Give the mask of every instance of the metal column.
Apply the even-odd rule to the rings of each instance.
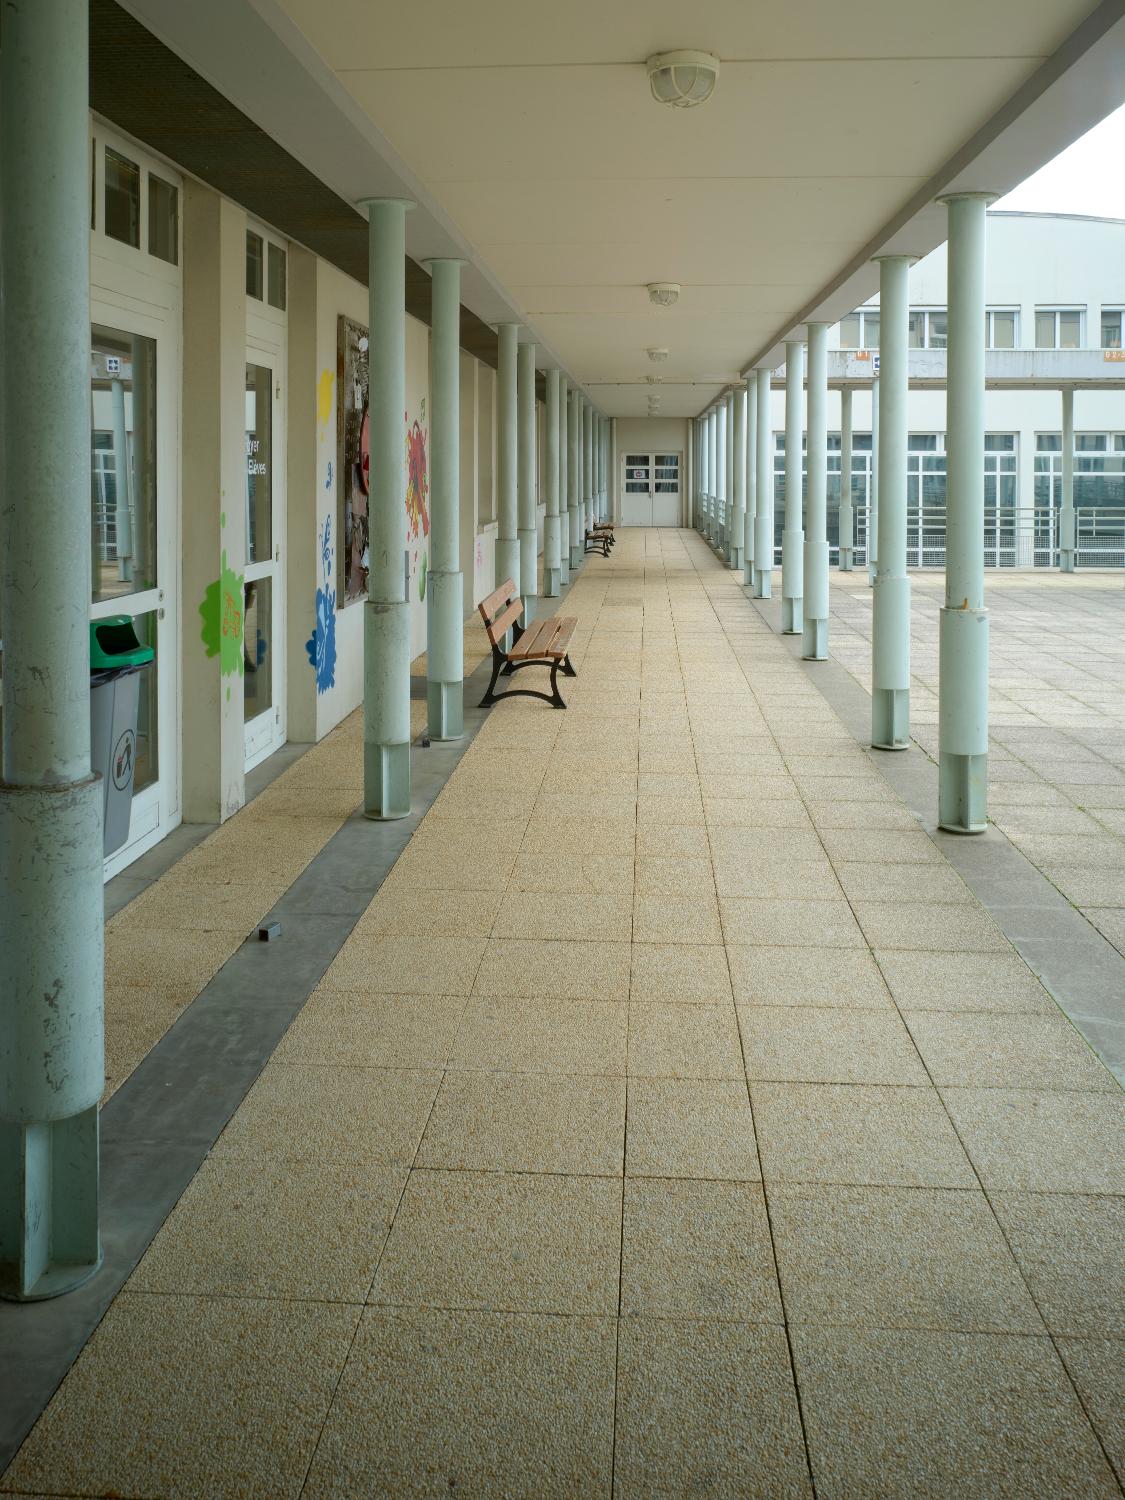
[[[756,535],[757,483],[757,430],[758,422],[756,372],[748,374],[745,397],[746,407],[745,434],[745,506],[743,556],[743,584],[750,587],[753,582]]]
[[[511,579],[516,592],[520,592],[520,552],[518,535],[517,482],[518,471],[517,370],[519,324],[500,324],[498,331],[497,418],[497,535],[495,546],[495,587]]]
[[[724,560],[728,566],[733,566],[733,552],[735,544],[735,479],[737,467],[737,446],[735,440],[735,393],[729,391],[724,402],[724,474],[725,496],[723,536],[723,552]]]
[[[829,604],[829,552],[827,535],[827,323],[809,323],[807,327],[808,345],[807,406],[807,533],[803,550],[804,579],[803,620],[803,657],[810,660],[825,660],[827,655]]]
[[[570,526],[568,504],[569,427],[568,423],[569,405],[569,382],[565,375],[560,374],[558,398],[558,497],[559,519],[559,577],[560,587],[568,586],[570,579]]]
[[[872,382],[871,395],[871,436],[870,479],[866,525],[866,554],[869,586],[873,587],[877,569],[878,545],[879,475],[880,383],[877,375]]]
[[[853,420],[852,387],[846,386],[841,389],[841,481],[839,511],[839,543],[838,558],[840,571],[849,572],[853,570],[854,531],[854,515],[852,501]]]
[[[904,750],[910,745],[910,626],[911,586],[907,571],[907,487],[909,268],[916,257],[896,255],[880,257],[879,494],[877,561],[873,603],[872,692],[872,745],[884,750]]]
[[[549,368],[545,377],[546,391],[545,471],[544,476],[546,510],[544,524],[544,596],[557,597],[560,589],[561,549],[561,532],[559,510],[560,451],[559,434],[560,371],[556,368]]]
[[[538,554],[536,478],[537,456],[535,367],[536,345],[528,342],[519,345],[517,358],[518,456],[518,533],[520,564],[520,589],[524,606],[523,626],[527,626],[536,618],[538,599]]]
[[[399,198],[366,200],[369,217],[369,405],[371,434],[369,599],[365,607],[364,660],[364,810],[367,817],[381,821],[409,815],[411,802],[410,730],[410,613],[405,592],[406,529],[403,418],[405,399],[405,217],[412,204]]]
[[[464,581],[460,566],[460,259],[439,259],[429,262],[432,281],[431,408],[431,565],[427,585],[427,674],[428,730],[431,740],[459,739],[463,732],[463,647]]]
[[[784,526],[782,542],[782,629],[785,634],[803,634],[803,553],[804,535],[802,521],[802,426],[801,415],[804,346],[801,342],[793,341],[785,343],[786,357],[785,429],[786,436],[784,510]]]
[[[948,208],[947,527],[945,605],[940,614],[939,657],[939,826],[953,832],[983,832],[987,823],[988,681],[988,616],[984,604],[984,473],[985,347],[981,334],[985,315],[986,209],[992,195],[956,194],[942,200]]]
[[[91,773],[88,625],[91,592],[88,28],[86,0],[19,0],[5,5],[0,70],[0,359],[5,356],[0,483],[0,633],[4,643],[2,760],[0,764],[0,1296],[35,1301],[71,1290],[93,1274],[101,1260],[98,1226],[98,1102],[104,1087],[102,787]],[[48,517],[51,531],[66,542],[67,576],[59,583],[55,551],[44,544]]]
[[[572,574],[577,571],[581,563],[583,552],[581,529],[580,506],[582,456],[581,439],[582,424],[581,411],[582,397],[578,391],[573,391],[570,396],[568,430],[568,462],[567,466],[570,568]]]
[[[1074,508],[1075,443],[1074,438],[1074,388],[1065,388],[1060,392],[1062,401],[1061,506],[1059,520],[1059,571],[1072,572],[1076,566],[1076,518]]]
[[[771,371],[759,369],[756,373],[756,391],[757,419],[756,423],[757,467],[754,560],[754,597],[769,599],[772,595],[772,574],[774,565],[775,543],[774,487],[772,482],[770,442],[771,434],[770,410],[771,388]]]
[[[729,566],[741,571],[743,564],[746,522],[746,389],[742,387],[733,392],[733,504],[728,555]]]

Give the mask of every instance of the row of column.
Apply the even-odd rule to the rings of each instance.
[[[944,198],[948,213],[949,311],[947,395],[947,525],[945,602],[940,618],[939,746],[939,825],[952,831],[979,832],[986,827],[988,617],[984,604],[984,343],[979,334],[984,321],[985,224],[990,195],[967,193]],[[907,572],[908,275],[914,256],[898,254],[880,257],[880,371],[872,392],[872,473],[866,552],[873,587],[872,746],[899,751],[910,744],[910,582]],[[818,661],[828,656],[829,548],[827,537],[827,323],[807,323],[806,338],[787,341],[782,553],[782,631],[802,637],[804,659]],[[769,442],[770,371],[752,371],[749,388],[733,388],[696,422],[695,447],[699,456],[695,524],[758,598],[770,598],[774,550],[773,480]],[[840,568],[852,570],[852,410],[850,388],[841,399]],[[1060,528],[1060,566],[1073,568],[1073,394],[1063,392],[1064,502]]]

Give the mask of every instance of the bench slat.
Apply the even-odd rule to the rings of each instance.
[[[554,622],[552,618],[543,618],[533,622],[509,652],[509,658],[519,660],[544,654],[544,648],[553,634]]]
[[[550,644],[548,655],[561,657],[566,655],[570,641],[577,624],[577,619],[573,617],[561,617],[556,620],[557,627],[554,638]]]
[[[514,582],[510,578],[479,603],[478,610],[487,625],[492,618],[516,593]]]
[[[518,620],[523,610],[522,602],[517,596],[508,607],[491,622],[486,621],[486,630],[491,644],[498,645],[501,638]]]

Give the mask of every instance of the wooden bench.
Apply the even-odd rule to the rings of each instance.
[[[508,696],[529,696],[542,699],[557,708],[565,708],[566,704],[558,690],[557,679],[560,669],[565,676],[577,677],[568,655],[569,643],[577,624],[576,618],[549,617],[533,621],[526,629],[519,624],[524,608],[513,581],[509,579],[478,605],[492,650],[493,669],[490,683],[480,706],[488,706]],[[510,689],[501,693],[494,692],[499,675],[510,675],[521,668],[538,665],[548,666],[551,672],[549,693],[528,689]],[[510,629],[513,636],[511,648],[504,650],[503,639]]]
[[[593,527],[586,530],[584,541],[584,553],[597,552],[608,558],[610,549],[614,544],[613,527],[596,522]]]

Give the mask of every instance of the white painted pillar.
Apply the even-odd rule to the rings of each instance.
[[[570,397],[568,429],[568,495],[570,570],[572,576],[580,567],[583,554],[583,545],[581,529],[582,421],[582,398],[579,391],[573,390]]]
[[[757,466],[754,557],[754,597],[769,599],[772,595],[772,574],[774,566],[775,543],[774,489],[771,462],[771,442],[772,436],[770,412],[771,388],[771,371],[760,369],[756,373],[756,394],[757,416],[756,424]]]
[[[852,387],[848,386],[841,389],[841,481],[839,515],[839,570],[847,572],[853,571],[854,531],[854,515],[852,501],[853,423]]]
[[[520,588],[524,606],[523,626],[527,626],[536,618],[538,606],[538,549],[536,483],[537,451],[535,374],[536,345],[531,342],[519,344],[517,358],[517,382],[518,524]]]
[[[983,481],[985,386],[985,350],[982,335],[985,311],[986,210],[993,197],[985,194],[956,194],[942,200],[948,208],[947,536],[945,605],[940,616],[939,655],[939,826],[950,831],[980,833],[987,827],[988,691],[988,617],[984,602]]]
[[[910,626],[911,586],[907,571],[907,489],[909,268],[916,257],[899,255],[879,257],[880,277],[879,475],[878,558],[873,600],[872,695],[872,746],[887,750],[904,750],[910,745]]]
[[[802,481],[803,456],[802,449],[803,343],[789,340],[785,345],[786,360],[785,430],[786,434],[784,510],[784,528],[782,542],[782,631],[787,634],[803,634],[803,566]]]
[[[518,508],[517,497],[518,475],[517,369],[519,324],[507,323],[498,326],[498,367],[496,389],[496,413],[497,443],[496,466],[497,501],[497,534],[495,546],[495,579],[497,588],[509,579],[514,583],[516,592],[520,592],[520,549],[518,535]]]
[[[724,557],[728,566],[733,566],[732,560],[735,542],[735,483],[737,467],[737,445],[735,439],[735,397],[733,391],[729,391],[724,402],[724,420],[725,496],[723,546]]]
[[[879,476],[880,381],[877,375],[872,383],[871,396],[871,449],[867,520],[866,530],[868,582],[873,587],[877,569],[878,547]]]
[[[427,582],[427,700],[429,737],[433,740],[459,739],[463,732],[463,609],[464,581],[460,566],[460,300],[461,260],[436,259],[429,262],[432,284],[431,404],[431,566]]]
[[[753,585],[756,536],[757,486],[757,444],[758,422],[757,395],[757,372],[750,372],[747,378],[745,397],[745,503],[743,557],[743,584],[748,587]]]
[[[733,394],[733,503],[728,561],[730,567],[742,570],[745,542],[746,518],[746,389],[740,386]]]
[[[827,535],[827,323],[808,323],[807,430],[807,534],[804,542],[803,655],[808,660],[824,660],[827,656],[829,608],[829,552]]]
[[[1075,441],[1074,432],[1074,388],[1064,388],[1061,392],[1062,414],[1061,431],[1061,506],[1059,520],[1059,560],[1060,572],[1074,572],[1076,567],[1076,518],[1074,506]]]
[[[570,580],[570,526],[568,502],[569,428],[569,411],[570,403],[568,378],[560,373],[558,397],[558,481],[559,531],[559,587],[566,587]]]
[[[560,591],[561,541],[559,506],[560,451],[559,432],[560,371],[556,367],[546,370],[546,422],[544,463],[545,503],[546,507],[544,527],[544,596],[557,597]]]

